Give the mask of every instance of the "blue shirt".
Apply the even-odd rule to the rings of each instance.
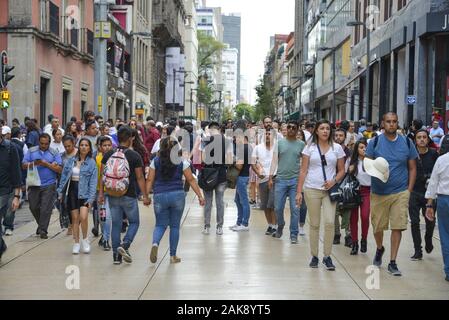
[[[381,157],[385,158],[389,165],[389,180],[384,184],[380,179],[373,177],[371,179],[372,184],[371,189],[374,194],[383,195],[388,195],[402,192],[408,189],[409,178],[408,171],[408,160],[418,159],[418,153],[413,143],[410,140],[410,147],[408,147],[407,138],[403,136],[398,135],[395,141],[390,141],[384,134],[377,137],[378,141],[376,148],[374,150],[374,145],[376,138],[371,140],[368,145],[366,153],[367,157],[374,159]]]
[[[432,128],[430,131],[430,136],[431,136],[434,143],[439,146],[441,138],[444,136],[444,132],[442,128],[438,127],[437,129]],[[441,135],[442,137],[433,137],[436,135]]]
[[[61,166],[62,162],[61,155],[55,150],[49,149],[44,152],[40,150],[39,146],[29,149],[24,158],[22,163],[29,163],[33,162],[37,160],[44,160],[51,164],[55,162]],[[38,170],[39,176],[41,180],[41,187],[46,187],[55,184],[57,179],[57,173],[49,168],[41,166],[36,166]]]

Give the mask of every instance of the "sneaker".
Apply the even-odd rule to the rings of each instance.
[[[432,242],[431,238],[429,241],[426,241],[425,248],[427,254],[429,254],[433,251],[434,247],[432,243]]]
[[[86,238],[81,241],[83,249],[83,252],[86,254],[90,253],[91,247],[90,249],[90,244],[88,238]]]
[[[275,234],[277,231],[277,229],[276,228],[272,228],[272,230],[271,235]]]
[[[351,248],[352,246],[352,239],[351,235],[347,235],[346,237],[345,235],[345,246]]]
[[[341,235],[335,235],[334,238],[333,244],[336,245],[340,244],[340,239]]]
[[[256,203],[256,201],[254,200],[250,200],[249,203],[251,205],[255,205]]]
[[[380,250],[378,249],[376,250],[376,254],[374,259],[373,261],[373,265],[380,267],[382,263],[382,257],[385,251],[385,249],[383,246]]]
[[[9,229],[6,229],[4,234],[6,235],[4,236],[12,236],[13,234],[13,230]]]
[[[274,233],[273,231],[272,237],[279,239],[282,237],[283,231],[281,228],[278,228]]]
[[[128,263],[132,263],[132,258],[130,254],[128,249],[124,249],[127,247],[123,244],[119,246],[117,250],[118,252],[122,257],[124,261]]]
[[[113,253],[113,264],[118,265],[120,265],[122,262],[122,257],[121,255],[117,253]]]
[[[103,250],[106,251],[110,251],[111,249],[111,245],[110,247],[109,241],[105,240],[104,242],[103,240]]]
[[[399,270],[396,263],[394,262],[390,262],[390,264],[388,266],[388,272],[393,275],[396,276],[401,276],[402,274]]]
[[[209,235],[210,234],[209,227],[204,227],[203,232],[202,230],[202,234],[207,235]]]
[[[299,235],[301,236],[305,236],[306,234],[304,228],[305,227],[299,227]]]
[[[221,227],[217,227],[216,232],[217,235],[223,235],[223,228]]]
[[[103,236],[102,235],[98,243],[98,244],[101,248],[104,244]]]
[[[309,267],[314,268],[318,268],[319,261],[318,257],[313,256],[311,261],[309,265]]]
[[[249,227],[248,226],[240,225],[233,229],[233,231],[239,232],[244,231],[249,231]]]
[[[157,261],[158,249],[158,245],[154,244],[153,244],[150,254],[150,260],[152,263],[156,263]]]
[[[325,266],[327,270],[331,271],[335,271],[335,267],[332,261],[330,255],[329,257],[323,258],[323,261],[322,262]]]
[[[291,244],[297,244],[298,242],[298,241],[297,237],[291,237]]]
[[[36,235],[40,235],[40,229],[39,226],[36,230],[36,234],[35,232]]]
[[[99,236],[99,232],[97,228],[93,227],[91,231],[94,236],[94,237],[98,237]]]
[[[44,231],[40,231],[40,238],[43,239],[48,239],[48,236],[46,232]]]
[[[265,234],[266,235],[270,235],[274,232],[272,230],[274,229],[270,226],[269,226],[266,231]]]
[[[73,245],[72,254],[76,255],[80,253],[80,243],[76,243]]]
[[[352,243],[352,248],[350,254],[351,255],[357,255],[358,253],[359,248],[358,241],[356,241]]]
[[[367,241],[366,239],[362,239],[361,241],[360,248],[360,252],[365,253],[367,252]]]
[[[422,260],[423,256],[422,252],[418,251],[415,251],[414,255],[410,258],[413,261],[417,261]]]
[[[236,224],[234,225],[229,227],[230,230],[233,230],[240,225]]]
[[[181,259],[179,257],[175,256],[171,256],[170,258],[170,262],[171,264],[180,263],[181,261]]]

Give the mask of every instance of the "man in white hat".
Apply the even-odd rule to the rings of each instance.
[[[373,264],[380,267],[385,249],[383,245],[383,235],[385,230],[391,229],[391,259],[388,268],[388,272],[396,276],[402,276],[396,264],[396,259],[400,244],[403,231],[407,229],[409,199],[415,183],[417,170],[416,161],[418,154],[414,144],[407,138],[397,134],[398,124],[398,117],[396,113],[390,112],[383,115],[383,122],[386,133],[371,140],[368,146],[364,163],[367,173],[372,176],[371,199],[371,218],[377,249]]]
[[[1,130],[3,138],[7,140],[11,140],[11,131],[10,127],[6,126],[2,126]]]

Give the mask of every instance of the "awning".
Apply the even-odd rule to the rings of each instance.
[[[284,118],[288,121],[289,120],[299,120],[299,111],[296,111],[296,112],[289,114]]]

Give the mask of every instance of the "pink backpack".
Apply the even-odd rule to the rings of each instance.
[[[104,169],[103,175],[103,179],[105,191],[109,196],[118,197],[124,196],[127,192],[130,183],[129,179],[130,173],[129,163],[128,162],[125,155],[126,150],[124,151],[121,149],[117,149],[108,160]]]

